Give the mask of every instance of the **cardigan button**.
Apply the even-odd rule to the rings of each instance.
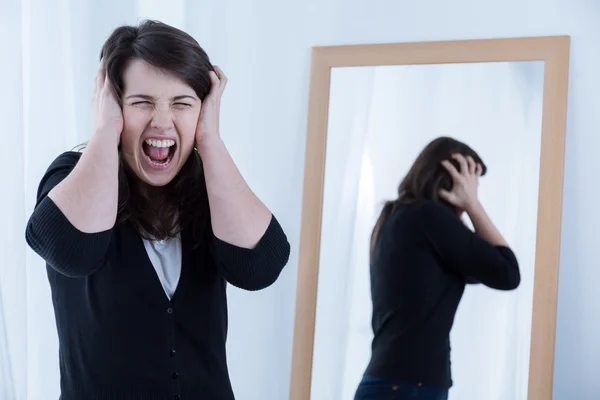
[[[179,400],[182,398],[178,395],[175,395],[174,400]]]
[[[173,357],[175,356],[176,352],[175,348],[174,350],[173,348],[170,352],[170,356]]]
[[[173,373],[172,377],[173,379],[177,379],[179,375],[178,374],[176,371],[175,373]]]
[[[172,308],[168,308],[167,311],[168,314],[172,314],[173,313],[173,309]]]

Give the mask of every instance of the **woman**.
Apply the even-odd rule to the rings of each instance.
[[[484,210],[477,197],[478,178],[486,173],[486,167],[478,155],[467,145],[450,138],[443,137],[435,140],[425,147],[399,186],[397,199],[386,203],[373,231],[371,242],[371,287],[373,306],[372,326],[374,333],[371,359],[355,396],[356,400],[402,399],[446,400],[451,385],[449,333],[466,283],[479,282],[494,289],[509,290],[516,289],[520,282],[519,267],[515,256]],[[475,233],[468,229],[460,219],[465,211],[473,223]]]
[[[219,112],[221,97],[227,81],[221,70],[213,66],[197,42],[186,33],[159,22],[146,21],[139,26],[124,26],[115,30],[102,48],[100,68],[95,81],[94,112],[95,130],[83,153],[69,152],[60,155],[48,168],[39,186],[37,204],[25,230],[28,244],[46,261],[59,337],[62,400],[105,399],[234,399],[225,355],[227,327],[226,282],[245,290],[260,290],[274,283],[288,260],[290,248],[286,236],[275,218],[244,182],[219,135]]]

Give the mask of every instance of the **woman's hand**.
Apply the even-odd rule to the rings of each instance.
[[[451,191],[441,190],[439,194],[445,200],[457,208],[467,211],[478,203],[477,191],[478,189],[478,180],[482,172],[482,168],[480,164],[476,164],[472,157],[465,157],[460,154],[454,154],[452,157],[460,164],[460,173],[449,160],[445,160],[441,163],[449,173],[453,181],[453,186]]]
[[[196,143],[199,148],[205,141],[220,137],[219,125],[221,98],[227,83],[227,78],[219,67],[214,66],[214,71],[209,71],[211,83],[211,88],[209,94],[204,100],[202,104],[196,131]]]
[[[103,135],[108,134],[115,135],[118,141],[123,130],[123,115],[122,110],[114,94],[112,85],[107,76],[103,59],[101,60],[95,81],[95,86],[93,100],[93,108],[94,126],[95,132],[102,132]]]
[[[453,180],[453,186],[451,191],[441,190],[440,196],[454,206],[467,212],[476,233],[491,244],[495,246],[500,246],[509,247],[506,241],[495,226],[479,202],[477,197],[478,185],[478,180],[482,173],[482,168],[480,164],[476,164],[472,157],[465,157],[459,154],[454,154],[452,157],[459,163],[460,169],[460,173],[450,161],[446,160],[441,163],[449,172]]]

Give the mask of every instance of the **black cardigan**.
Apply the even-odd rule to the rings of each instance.
[[[276,280],[289,258],[290,246],[282,229],[274,216],[258,245],[252,250],[236,247],[212,236],[208,242],[195,247],[190,232],[182,231],[182,268],[180,280],[171,301],[166,296],[146,252],[141,238],[128,223],[121,223],[107,231],[91,234],[82,233],[73,226],[46,194],[71,172],[81,153],[68,152],[61,155],[51,164],[39,185],[37,203],[26,229],[26,241],[46,261],[58,333],[62,400],[147,399],[234,399],[226,361],[227,312],[226,281],[245,290],[258,290],[268,287]]]
[[[467,228],[452,209],[437,201],[426,201],[400,207],[382,226],[374,248],[371,269],[371,292],[373,304],[372,328],[374,332],[371,360],[364,375],[449,389],[452,385],[450,362],[450,332],[458,306],[467,283],[477,282],[498,290],[512,290],[519,286],[520,280],[519,264],[514,254],[508,247],[494,246]]]

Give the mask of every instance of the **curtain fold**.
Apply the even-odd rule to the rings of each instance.
[[[328,122],[329,126],[342,135],[333,135],[327,139],[327,161],[325,167],[325,180],[324,203],[329,211],[323,218],[321,239],[322,249],[320,257],[319,280],[319,287],[326,288],[326,292],[319,292],[316,326],[326,326],[329,335],[315,336],[314,348],[311,399],[334,399],[344,380],[344,372],[339,363],[344,358],[348,337],[344,334],[348,329],[348,320],[342,311],[349,300],[350,289],[347,285],[348,274],[347,269],[352,263],[352,255],[347,246],[353,240],[359,190],[359,177],[361,173],[361,163],[356,161],[362,159],[370,118],[369,112],[373,87],[373,71],[369,69],[356,70],[350,69],[339,69],[331,78],[332,94]],[[350,78],[353,86],[346,86]]]
[[[1,137],[4,150],[9,155],[5,176],[8,181],[3,184],[0,199],[0,206],[4,213],[5,228],[0,231],[0,243],[3,243],[3,259],[0,265],[0,289],[2,306],[0,310],[0,382],[1,398],[10,400],[19,399],[26,399],[27,336],[26,329],[26,282],[24,230],[25,210],[24,199],[26,191],[23,184],[25,173],[25,162],[24,147],[26,140],[23,134],[24,120],[22,50],[23,37],[22,26],[22,2],[5,2],[0,13],[0,36],[9,39],[0,41],[0,53],[3,57],[3,61],[0,65],[0,111],[3,124]]]
[[[10,362],[10,358],[7,356],[9,353],[7,331],[5,318],[1,318],[4,313],[4,309],[2,299],[2,294],[0,290],[0,399],[15,399],[14,384],[12,366]]]

